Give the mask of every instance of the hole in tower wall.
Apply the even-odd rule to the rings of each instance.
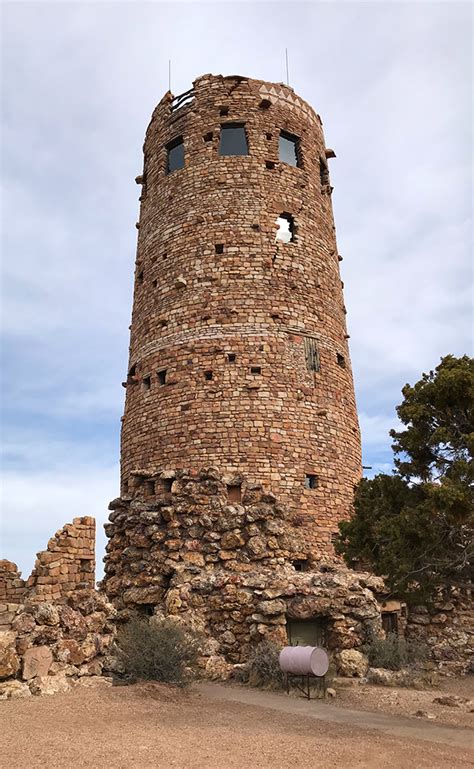
[[[215,253],[218,254],[223,254],[224,252],[224,244],[220,243],[219,244],[215,244]]]
[[[318,483],[317,475],[313,474],[306,474],[305,479],[305,484],[304,484],[306,489],[314,489],[317,487]]]
[[[162,385],[166,385],[167,371],[166,369],[162,369],[157,372],[157,376],[159,384]]]
[[[145,391],[149,391],[151,387],[151,377],[149,376],[145,377],[144,377],[142,381],[143,390]]]
[[[261,367],[259,366],[251,366],[250,370],[251,374],[258,375],[260,375],[262,371]]]
[[[142,271],[140,271],[137,276],[137,280],[139,284],[142,284],[144,280],[144,272]]]
[[[275,162],[273,161],[269,161],[267,160],[265,164],[267,169],[270,170],[276,169],[275,168]]]
[[[213,132],[208,132],[203,136],[203,140],[204,142],[208,142],[212,141],[213,137]]]
[[[172,478],[161,478],[160,481],[161,490],[166,493],[171,493],[172,490],[173,480]]]
[[[145,494],[149,496],[150,496],[154,495],[155,491],[155,485],[154,481],[148,479],[145,483]]]
[[[209,381],[213,379],[213,374],[212,370],[208,370],[204,372],[204,376],[205,380]]]
[[[294,219],[291,214],[284,212],[278,216],[276,223],[278,226],[278,230],[276,236],[276,241],[281,241],[285,243],[294,242],[295,238],[295,226]]]
[[[219,110],[219,115],[222,116],[227,116],[229,112],[229,107],[227,106],[221,106]]]
[[[337,363],[340,367],[345,368],[346,365],[345,356],[339,353],[336,354]]]
[[[242,489],[241,484],[228,484],[227,487],[227,494],[229,502],[241,502],[242,496]]]
[[[229,353],[227,356],[228,362],[230,363],[234,363],[236,360],[236,354],[234,353]]]

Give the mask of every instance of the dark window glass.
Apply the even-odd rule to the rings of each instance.
[[[248,155],[248,147],[244,124],[233,124],[229,123],[221,126],[219,152],[220,155]]]
[[[298,155],[298,137],[295,136],[282,131],[279,138],[279,160],[290,165],[297,167],[300,165]]]
[[[171,173],[174,171],[184,167],[184,145],[182,137],[179,137],[167,145],[167,174]]]

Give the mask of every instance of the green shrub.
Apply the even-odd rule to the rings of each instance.
[[[195,672],[201,639],[196,633],[184,629],[168,619],[157,622],[150,622],[144,617],[133,617],[118,632],[116,656],[124,671],[126,676],[133,678],[159,681],[176,684],[181,686],[186,684]]]
[[[370,667],[383,668],[390,670],[400,670],[407,666],[426,659],[427,653],[426,647],[421,644],[413,642],[409,642],[393,633],[389,633],[386,638],[372,637],[369,642],[364,648],[364,652],[368,656]]]
[[[279,658],[280,648],[274,643],[270,641],[261,641],[252,651],[249,657],[248,664],[248,681],[250,685],[265,688],[278,689],[284,687],[284,676],[280,669]]]

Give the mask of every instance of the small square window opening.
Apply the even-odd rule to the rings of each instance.
[[[229,363],[234,363],[236,360],[236,354],[232,353],[229,353],[227,357]]]
[[[162,385],[166,385],[167,371],[166,369],[162,369],[157,372],[157,376],[159,384]]]
[[[342,367],[343,367],[344,369],[346,364],[344,355],[337,353],[337,364]]]
[[[259,366],[252,366],[250,370],[251,374],[260,375],[261,373],[261,367]]]
[[[212,141],[213,137],[213,132],[207,132],[203,137],[204,142],[208,142]]]
[[[305,479],[305,484],[304,484],[306,489],[315,489],[317,486],[317,476],[314,474],[306,474]]]
[[[143,383],[142,381],[144,391],[149,391],[151,387],[151,377],[149,376],[143,378]]]
[[[231,484],[227,486],[228,501],[232,502],[241,502],[242,495],[242,491],[241,484]]]
[[[216,254],[223,254],[224,252],[224,244],[215,244],[215,250]]]
[[[213,374],[212,370],[208,370],[204,372],[204,376],[205,380],[209,381],[213,379]]]

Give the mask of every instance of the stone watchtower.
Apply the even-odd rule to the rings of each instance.
[[[152,497],[169,489],[176,470],[215,467],[226,479],[230,501],[238,502],[247,484],[258,483],[277,496],[298,519],[315,551],[331,551],[331,535],[349,512],[353,489],[361,474],[360,439],[348,347],[348,336],[332,209],[327,159],[335,153],[325,148],[321,119],[290,87],[241,77],[204,76],[197,79],[190,91],[177,98],[167,92],[153,113],[144,144],[144,170],[137,182],[142,185],[129,363],[121,447],[122,496]]]

